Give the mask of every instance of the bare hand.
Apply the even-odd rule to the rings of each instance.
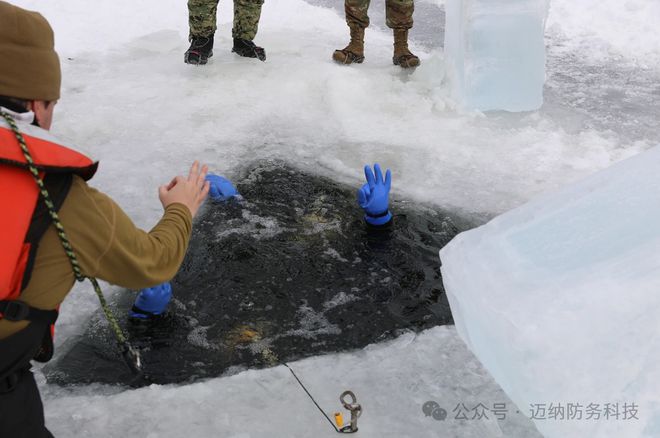
[[[187,206],[194,218],[200,206],[206,198],[209,192],[210,184],[204,180],[208,169],[206,165],[202,166],[201,172],[199,168],[199,162],[195,161],[190,170],[188,177],[178,176],[173,179],[168,185],[159,186],[159,198],[164,208],[174,203],[180,203]]]

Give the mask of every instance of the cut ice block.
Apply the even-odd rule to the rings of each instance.
[[[548,0],[446,0],[445,55],[453,96],[463,107],[485,111],[491,110],[526,111],[538,109],[543,104],[543,87],[545,80],[545,60],[544,29],[549,5]]]
[[[651,150],[622,162],[553,194],[546,195],[494,219],[486,225],[458,235],[440,253],[444,283],[457,329],[461,337],[517,405],[531,417],[536,415],[536,426],[547,437],[660,437],[660,233],[660,145]]]

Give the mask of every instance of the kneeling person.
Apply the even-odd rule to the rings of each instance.
[[[159,197],[165,211],[159,222],[148,232],[139,229],[110,197],[86,185],[99,164],[49,134],[56,103],[60,96],[61,73],[58,56],[54,50],[53,33],[47,21],[40,15],[0,1],[0,151],[0,203],[6,207],[0,218],[0,358],[0,437],[51,437],[44,423],[42,402],[31,370],[31,360],[46,361],[53,355],[52,328],[58,314],[57,310],[77,279],[96,277],[127,288],[136,289],[157,285],[171,279],[178,270],[186,252],[192,229],[192,219],[209,192],[209,184],[205,183],[206,168],[194,163],[187,178],[179,176],[159,189]]]

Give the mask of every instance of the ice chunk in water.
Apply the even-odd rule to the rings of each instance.
[[[547,437],[619,437],[658,436],[660,421],[660,372],[657,365],[660,360],[660,214],[660,150],[658,146],[553,194],[547,195],[498,217],[482,227],[460,234],[440,252],[443,279],[459,334],[516,404],[530,416],[536,408],[542,408],[545,418],[537,418],[537,428]],[[549,418],[551,405],[563,407],[558,418]],[[569,403],[576,416],[569,417]]]
[[[549,4],[548,0],[446,0],[445,54],[454,97],[465,107],[484,111],[491,110],[526,111],[538,109],[543,104],[543,87],[545,79],[545,59],[544,30]]]

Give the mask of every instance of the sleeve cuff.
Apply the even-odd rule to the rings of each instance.
[[[364,219],[367,224],[374,227],[382,227],[386,226],[390,224],[392,220],[392,215],[388,210],[385,215],[375,217],[367,215],[364,216]]]

